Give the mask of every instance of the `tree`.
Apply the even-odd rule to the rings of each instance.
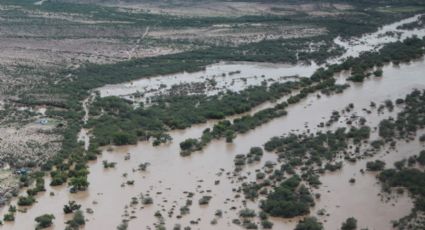
[[[86,176],[83,176],[79,177],[73,177],[70,182],[69,184],[71,187],[71,192],[84,191],[88,187],[89,183]]]
[[[29,196],[25,197],[24,196],[20,196],[18,199],[18,203],[17,201],[18,206],[28,206],[32,205],[35,201],[35,198],[33,196]]]
[[[277,216],[287,218],[309,214],[310,210],[310,206],[314,204],[314,201],[310,193],[307,188],[303,185],[299,186],[301,181],[300,176],[293,176],[285,181],[278,187],[272,192],[268,195],[266,200],[262,201],[260,206],[262,210],[268,213],[272,216]]]
[[[385,166],[385,162],[384,162],[380,160],[376,160],[374,161],[370,161],[366,163],[366,166],[367,170],[372,171],[379,171],[383,170]]]
[[[37,221],[37,225],[36,229],[41,229],[49,227],[53,224],[53,219],[55,219],[54,215],[50,214],[46,214],[39,216],[35,218],[36,223]]]
[[[86,225],[85,224],[85,218],[83,212],[81,210],[77,210],[74,214],[73,218],[67,222],[68,226],[67,225],[66,230],[78,230],[80,226]]]
[[[318,222],[318,220],[314,217],[306,217],[306,218],[298,223],[295,229],[296,230],[323,230],[323,226],[322,223]]]
[[[65,214],[68,214],[80,209],[81,207],[81,205],[79,205],[74,201],[69,201],[67,205],[64,205],[64,206],[63,210]]]
[[[7,222],[12,222],[16,219],[15,218],[13,213],[6,213],[3,218],[4,221]]]
[[[236,137],[235,132],[232,130],[226,130],[225,132],[226,142],[228,143],[232,143],[234,138]]]
[[[349,217],[351,218],[347,218],[347,219],[343,224],[342,222],[341,230],[353,230],[357,229],[357,220],[353,217]]]
[[[180,143],[180,146],[181,150],[188,150],[193,148],[197,146],[198,144],[198,140],[193,138],[190,138]]]

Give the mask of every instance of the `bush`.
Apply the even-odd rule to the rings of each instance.
[[[199,201],[199,205],[207,205],[211,199],[213,197],[209,196],[203,196]]]
[[[198,140],[193,138],[190,138],[180,143],[180,146],[181,150],[189,150],[195,148],[199,145]]]
[[[314,217],[306,217],[306,218],[298,223],[295,229],[296,230],[322,230],[324,229],[322,223],[318,222],[318,220]]]
[[[355,230],[357,227],[357,220],[353,217],[348,218],[343,224],[342,223],[341,230]]]
[[[146,205],[153,204],[153,199],[150,197],[144,197],[142,200],[142,204]]]
[[[13,213],[8,213],[4,214],[3,220],[6,222],[13,222],[15,219],[15,217]]]
[[[64,206],[63,210],[65,214],[68,214],[80,209],[81,207],[81,205],[79,205],[74,201],[69,201],[67,205],[64,205]]]
[[[55,219],[54,215],[50,214],[46,214],[39,216],[35,218],[36,223],[37,221],[37,225],[36,229],[41,229],[49,227],[53,224],[53,219]]]
[[[299,186],[301,179],[297,176],[293,176],[285,181],[278,187],[272,192],[268,195],[266,200],[262,202],[260,206],[264,211],[268,213],[272,216],[277,216],[287,218],[308,214],[310,211],[310,207],[315,203],[308,189],[303,186]]]
[[[421,165],[425,165],[425,150],[422,150],[419,154],[419,155],[416,160],[417,160],[417,162]]]
[[[385,166],[385,162],[384,162],[380,160],[376,160],[374,161],[370,161],[366,163],[366,166],[367,170],[372,171],[379,171],[383,170]]]
[[[33,196],[29,196],[25,197],[24,196],[20,196],[18,199],[18,203],[17,201],[18,206],[31,206],[36,201],[34,197]]]
[[[379,69],[373,72],[373,73],[375,77],[380,77],[384,74],[383,73],[382,69]]]
[[[247,218],[251,218],[256,216],[255,210],[247,209],[242,209],[244,210],[240,210],[239,215],[240,217]]]
[[[267,220],[262,220],[261,223],[262,228],[265,229],[272,229],[273,225],[273,223],[271,221]]]
[[[65,230],[76,230],[80,229],[81,226],[85,225],[85,218],[83,212],[81,210],[77,210],[74,214],[73,218],[70,220],[66,222],[68,226],[67,226]]]

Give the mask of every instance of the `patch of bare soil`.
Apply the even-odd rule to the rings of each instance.
[[[345,4],[317,3],[299,4],[277,3],[242,2],[209,2],[205,1],[201,2],[174,2],[174,4],[166,3],[160,1],[153,3],[143,3],[132,1],[123,3],[122,1],[117,2],[109,1],[106,5],[122,7],[124,9],[122,10],[147,12],[161,14],[167,14],[181,16],[212,17],[217,16],[236,17],[246,15],[262,15],[266,14],[283,15],[290,15],[298,12],[302,12],[314,15],[336,15],[342,11],[352,9],[352,6]],[[104,2],[94,1],[94,3],[102,3]]]
[[[50,121],[46,124],[41,124],[41,121],[37,120],[37,121],[22,125],[11,124],[11,125],[0,127],[0,144],[2,147],[0,150],[0,162],[7,162],[12,166],[18,167],[37,164],[46,160],[57,152],[60,148],[60,142],[61,138],[55,130],[57,125],[53,124],[48,124],[55,121]]]
[[[132,57],[146,57],[172,53],[179,51],[177,48],[148,45],[143,44],[139,45],[134,41],[125,41],[117,39],[91,38],[70,38],[60,39],[26,38],[2,38],[0,41],[0,48],[2,51],[0,54],[0,62],[4,65],[13,65],[17,63],[30,65],[34,64],[46,66],[64,65],[64,66],[86,62],[97,63],[108,63],[120,61],[127,59],[129,55],[129,51],[132,50]]]
[[[264,40],[270,40],[284,38],[291,38],[315,36],[325,33],[325,29],[321,28],[306,26],[269,25],[263,24],[237,24],[235,25],[217,25],[205,28],[190,28],[178,30],[158,30],[150,32],[150,36],[157,39],[167,39],[176,40],[180,39],[194,41],[198,41],[213,44],[230,43],[234,45],[257,42]]]
[[[8,200],[12,198],[13,194],[17,192],[18,191],[17,186],[18,188],[18,181],[16,177],[13,173],[8,167],[7,165],[3,165],[2,167],[3,167],[0,171],[0,206],[5,204]]]

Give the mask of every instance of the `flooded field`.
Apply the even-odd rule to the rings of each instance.
[[[231,145],[223,140],[215,141],[206,147],[203,151],[184,158],[179,155],[179,142],[187,138],[200,136],[203,130],[213,123],[194,126],[188,129],[170,132],[174,142],[164,146],[154,147],[150,143],[142,142],[135,146],[113,147],[111,152],[104,150],[102,155],[97,161],[90,164],[89,191],[71,195],[63,186],[54,188],[47,186],[47,191],[37,197],[38,203],[24,212],[17,215],[15,223],[3,225],[3,229],[32,229],[34,224],[33,219],[42,213],[53,213],[56,217],[54,229],[64,229],[64,223],[69,217],[63,215],[62,207],[70,200],[75,200],[85,208],[91,208],[94,212],[85,216],[88,220],[85,229],[111,229],[120,224],[127,205],[129,216],[136,217],[129,222],[129,229],[151,228],[159,221],[154,217],[155,211],[161,211],[167,227],[172,228],[176,222],[185,226],[190,225],[190,221],[196,221],[197,225],[192,225],[192,229],[235,229],[236,225],[230,223],[237,215],[237,211],[231,210],[233,206],[239,210],[243,207],[241,198],[236,198],[233,189],[238,187],[238,182],[229,173],[233,171],[233,159],[236,154],[248,152],[250,147],[263,145],[269,138],[306,127],[317,130],[316,125],[326,119],[332,110],[342,110],[348,103],[355,103],[355,113],[362,114],[371,101],[380,103],[387,99],[396,99],[403,96],[415,88],[425,89],[425,79],[423,75],[425,68],[425,60],[418,60],[411,63],[398,66],[390,65],[384,67],[384,74],[383,78],[367,80],[364,84],[353,84],[343,94],[318,98],[312,95],[298,104],[288,108],[288,116],[276,119],[246,134],[238,136]],[[380,188],[373,174],[360,175],[359,170],[364,167],[365,161],[360,161],[353,165],[347,163],[340,172],[325,175],[320,178],[323,183],[319,191],[322,195],[312,213],[324,208],[330,215],[324,224],[328,229],[334,229],[349,216],[356,216],[360,226],[366,226],[372,229],[387,229],[391,226],[390,221],[405,216],[413,205],[407,195],[398,197],[396,201],[384,203],[378,195]],[[416,154],[419,147],[417,142],[405,146],[408,151],[393,152],[376,156],[391,161]],[[180,207],[184,206],[188,195],[184,192],[194,192],[193,203],[189,214],[177,219]],[[139,197],[141,193],[153,198],[154,204],[129,206],[132,197]],[[276,229],[293,229],[297,220],[284,220],[274,218]],[[370,114],[368,118],[368,125],[375,126],[378,120],[388,115]],[[197,201],[204,195],[213,196],[208,206],[198,206]],[[261,163],[254,165],[252,169],[259,168],[268,160],[275,160],[276,156],[267,152]],[[210,224],[217,209],[224,213],[215,226]],[[118,163],[115,169],[103,169],[102,160]],[[140,163],[150,162],[146,172],[137,171]],[[347,180],[354,176],[358,182],[352,186]],[[248,202],[246,206],[258,209],[256,203]],[[166,213],[174,209],[173,217],[169,218]],[[126,185],[127,180],[134,180],[134,185]],[[340,81],[344,81],[345,76],[340,76]],[[125,160],[128,153],[131,160]],[[220,181],[216,186],[214,181]]]
[[[213,95],[227,90],[236,91],[240,91],[250,86],[260,85],[264,81],[283,82],[289,79],[293,80],[293,76],[309,77],[319,67],[315,63],[308,65],[302,64],[298,65],[259,63],[250,63],[239,62],[235,63],[220,63],[207,66],[204,71],[189,73],[183,73],[149,78],[137,80],[132,82],[114,85],[108,85],[98,89],[101,97],[110,96],[121,96],[128,99],[132,99],[132,95],[139,92],[143,92],[143,98],[170,91],[171,87],[175,85],[203,83],[207,81],[214,81],[215,83],[210,88],[206,88],[199,93],[205,93],[209,95]]]
[[[54,214],[56,218],[52,229],[65,229],[65,222],[71,217],[63,214],[63,206],[71,199],[82,205],[87,221],[85,229],[115,229],[123,219],[130,219],[128,229],[154,229],[155,225],[162,224],[170,230],[176,223],[196,229],[241,229],[231,221],[238,216],[238,211],[244,208],[244,199],[235,192],[241,184],[233,175],[234,165],[233,160],[236,154],[247,153],[251,147],[261,146],[272,137],[291,132],[301,132],[307,129],[318,131],[317,125],[321,122],[326,122],[331,112],[343,110],[349,103],[353,103],[355,107],[351,114],[367,117],[367,125],[375,127],[381,119],[394,115],[395,113],[379,114],[375,112],[368,114],[362,108],[368,108],[371,101],[378,103],[403,97],[413,89],[425,89],[425,60],[421,59],[413,62],[396,65],[390,64],[383,67],[384,77],[369,79],[362,83],[353,83],[341,94],[318,97],[312,94],[298,104],[289,106],[287,116],[275,119],[247,133],[238,135],[231,144],[221,140],[215,140],[201,151],[193,154],[189,157],[181,157],[179,143],[188,138],[198,138],[205,128],[212,127],[213,121],[183,130],[170,131],[173,142],[165,145],[154,147],[148,142],[140,142],[136,145],[120,147],[110,146],[103,149],[103,154],[94,162],[90,162],[88,178],[90,185],[87,191],[71,194],[65,186],[54,187],[46,186],[46,192],[40,193],[37,197],[37,203],[25,210],[21,208],[14,223],[5,223],[1,229],[34,229],[34,217],[47,213]],[[313,193],[321,193],[321,198],[316,200],[316,206],[311,209],[311,214],[315,215],[320,210],[324,208],[329,215],[320,217],[326,229],[337,229],[346,218],[353,216],[358,220],[359,226],[371,229],[391,229],[391,221],[405,216],[414,205],[406,193],[387,202],[379,195],[381,188],[373,173],[359,173],[369,159],[363,159],[354,164],[345,163],[343,169],[334,173],[327,173],[320,178],[323,184],[317,189],[312,189]],[[214,89],[207,93],[212,94],[228,89],[236,91],[243,89],[250,85],[259,85],[263,80],[284,81],[287,76],[309,76],[319,67],[315,64],[290,66],[284,65],[247,63],[220,63],[206,67],[205,71],[149,78],[123,84],[106,86],[98,89],[101,96],[121,96],[130,98],[133,93],[146,92],[145,97],[162,90],[169,90],[174,84],[201,82],[213,79],[217,82]],[[347,47],[347,55],[352,56],[362,51],[376,48],[378,44],[372,37],[377,38],[382,42],[388,31],[397,30],[397,26],[418,19],[410,18],[381,29],[377,34],[362,38],[358,42],[338,41],[341,46]],[[396,161],[415,154],[423,147],[417,142],[399,143],[397,151],[381,152],[372,158],[383,159],[390,165]],[[272,153],[266,153],[260,162],[246,167],[241,173],[251,180],[255,180],[255,170],[262,168],[266,161],[276,161],[277,156]],[[274,229],[290,230],[294,228],[299,219],[288,219],[272,218]],[[184,206],[189,198],[193,201],[188,214],[180,216],[180,208]],[[208,205],[198,205],[198,200],[205,196],[212,196]],[[141,205],[141,196],[153,198],[153,204]],[[81,130],[80,139],[88,145],[87,130]],[[115,168],[104,169],[103,160],[116,163]],[[248,202],[245,206],[259,211],[258,202]],[[346,74],[337,77],[339,83],[345,83]],[[222,218],[216,218],[215,214],[218,209],[223,212]],[[399,36],[408,36],[417,33],[411,30]],[[140,164],[149,163],[146,170],[140,170]],[[266,103],[253,110],[271,106],[273,103]],[[341,122],[333,125],[331,129],[346,125]],[[348,180],[355,177],[356,183],[351,185]],[[2,216],[7,210],[6,206],[0,212]],[[88,101],[83,102],[86,111]],[[158,210],[163,217],[159,219]],[[51,182],[47,177],[46,185]],[[17,204],[15,198],[11,204]],[[391,34],[387,39],[394,38]],[[212,225],[214,218],[217,222]],[[133,196],[137,202],[132,201]]]
[[[260,85],[263,81],[274,82],[284,82],[288,80],[293,80],[295,76],[304,77],[310,77],[320,66],[313,62],[308,65],[304,63],[300,63],[295,65],[247,62],[223,62],[207,66],[205,70],[192,73],[181,73],[140,79],[135,81],[119,84],[105,86],[97,89],[101,97],[112,96],[119,96],[130,100],[143,101],[147,98],[163,93],[169,93],[173,86],[191,84],[192,93],[201,93],[212,95],[228,90],[235,91],[240,91],[250,86]],[[334,42],[345,49],[345,53],[337,58],[328,61],[331,63],[337,63],[346,58],[351,56],[356,57],[362,52],[375,50],[387,43],[403,40],[408,37],[416,36],[421,37],[425,36],[425,30],[406,30],[397,28],[401,25],[417,21],[421,15],[417,15],[382,27],[377,32],[348,40],[343,40],[337,37]],[[197,88],[196,84],[205,84],[205,87]]]
[[[401,41],[409,37],[415,36],[420,37],[425,36],[425,30],[421,29],[408,30],[397,28],[400,26],[409,23],[417,21],[421,15],[416,15],[416,16],[404,19],[389,25],[384,26],[374,33],[368,34],[363,36],[359,38],[354,38],[350,40],[343,40],[339,37],[334,40],[335,43],[347,49],[345,54],[330,62],[337,62],[343,59],[351,56],[356,58],[362,52],[373,50],[376,50],[383,46],[384,44],[392,42]]]

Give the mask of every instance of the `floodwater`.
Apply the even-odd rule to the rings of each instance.
[[[362,52],[374,50],[377,50],[385,44],[398,41],[401,41],[409,37],[416,36],[421,38],[425,36],[425,30],[423,29],[405,30],[401,29],[397,29],[397,27],[404,24],[413,22],[418,20],[421,15],[415,15],[415,16],[401,20],[397,22],[383,26],[377,31],[373,33],[362,36],[358,38],[353,38],[349,40],[343,40],[338,36],[334,41],[335,43],[345,48],[347,53],[330,62],[337,63],[343,59],[351,56],[355,57],[359,56]]]
[[[294,131],[301,131],[307,128],[316,131],[318,123],[326,121],[333,110],[343,110],[350,102],[355,104],[354,114],[366,117],[370,126],[376,126],[379,120],[393,114],[366,114],[361,108],[368,108],[371,101],[381,103],[385,100],[403,97],[413,89],[425,89],[425,61],[421,59],[411,63],[395,66],[391,64],[384,67],[384,76],[380,78],[372,78],[361,84],[354,83],[342,94],[318,98],[314,94],[299,103],[288,107],[288,115],[271,121],[245,134],[237,136],[232,144],[227,143],[223,140],[215,140],[202,151],[193,154],[189,157],[180,157],[179,152],[179,143],[189,137],[198,138],[204,129],[211,126],[213,122],[194,126],[188,129],[172,131],[173,143],[154,148],[150,142],[140,142],[135,146],[111,147],[111,151],[104,149],[98,160],[89,164],[90,170],[89,178],[90,185],[87,191],[71,195],[64,186],[49,187],[49,178],[45,179],[47,191],[38,195],[37,203],[27,209],[25,213],[17,213],[15,222],[3,224],[3,229],[34,229],[34,218],[42,214],[50,213],[56,216],[52,229],[64,229],[65,223],[70,217],[63,214],[62,207],[71,199],[82,205],[83,210],[89,208],[93,210],[92,214],[86,213],[87,222],[84,229],[114,229],[120,224],[122,219],[131,219],[128,229],[154,229],[154,224],[161,221],[153,215],[160,210],[167,229],[171,229],[176,223],[196,229],[238,229],[237,225],[232,224],[232,219],[237,217],[238,211],[243,208],[243,198],[238,198],[233,189],[240,187],[240,182],[230,174],[234,170],[233,160],[236,154],[247,153],[252,146],[261,146],[271,137]],[[372,173],[359,174],[360,169],[365,168],[366,159],[353,164],[345,163],[341,171],[321,176],[322,186],[318,189],[313,189],[313,193],[321,192],[321,198],[316,201],[316,205],[311,211],[314,216],[323,207],[330,216],[320,217],[327,229],[337,229],[345,219],[352,216],[358,219],[359,226],[371,229],[391,229],[391,221],[405,216],[413,206],[410,198],[405,193],[388,202],[381,202],[380,186]],[[378,154],[373,158],[379,158],[391,162],[416,154],[421,147],[417,141],[408,143],[400,143],[399,151]],[[244,76],[285,76],[282,70],[270,73],[264,69],[253,72],[246,71],[246,64],[228,69],[229,64],[223,64],[221,70],[212,73],[235,71],[239,69]],[[292,230],[297,223],[297,219],[286,220],[273,217],[274,229]],[[246,168],[242,173],[252,179],[253,175],[246,174],[262,167],[267,160],[276,160],[274,153],[265,153],[261,162]],[[177,216],[187,200],[187,192],[194,192],[193,203],[190,207],[190,213],[179,219]],[[132,197],[138,197],[142,194],[153,198],[154,203],[150,205],[130,204]],[[198,200],[205,195],[212,196],[210,203],[205,206],[198,205]],[[113,169],[103,169],[102,160],[118,163]],[[216,210],[223,210],[223,217],[217,219],[217,225],[211,225]],[[145,171],[137,171],[139,164],[147,162],[151,163]],[[248,207],[258,210],[258,202],[246,202]],[[128,94],[133,91],[131,87],[127,91],[123,87],[117,95]],[[353,186],[347,181],[352,177],[357,180]],[[345,76],[341,75],[337,81],[344,82]],[[336,123],[333,127],[344,126],[344,123]],[[2,216],[7,210],[6,206],[0,212]],[[130,180],[134,180],[134,185],[125,184]],[[199,76],[209,75],[198,72]],[[127,210],[128,216],[123,216]],[[172,212],[171,218],[167,215]],[[144,81],[155,80],[151,78]]]
[[[38,203],[29,208],[26,213],[17,214],[16,223],[3,225],[5,229],[33,229],[35,216],[45,213],[52,213],[56,216],[55,229],[63,229],[66,218],[62,213],[63,205],[69,200],[75,200],[86,208],[93,208],[94,214],[86,214],[88,221],[85,229],[114,229],[121,221],[125,206],[129,204],[131,197],[138,197],[140,193],[149,193],[155,203],[142,209],[137,204],[132,215],[129,207],[130,215],[137,216],[129,224],[129,229],[140,229],[158,222],[153,213],[160,210],[165,219],[166,227],[171,228],[176,222],[186,226],[192,220],[201,219],[197,225],[193,225],[191,229],[212,229],[211,221],[217,208],[225,212],[215,227],[222,229],[235,229],[236,225],[231,224],[231,220],[237,215],[237,211],[230,211],[231,207],[242,208],[242,198],[236,198],[232,189],[239,186],[235,178],[227,178],[226,173],[233,171],[233,159],[236,154],[247,153],[252,146],[261,146],[271,137],[299,129],[305,125],[314,130],[318,123],[327,119],[333,110],[342,110],[350,103],[354,103],[356,111],[361,116],[363,112],[361,108],[367,108],[371,100],[380,103],[387,99],[402,97],[414,88],[425,89],[425,79],[423,75],[425,68],[425,60],[420,60],[398,66],[389,65],[384,67],[384,77],[371,79],[361,84],[354,84],[342,94],[318,98],[312,95],[298,104],[288,108],[288,115],[274,120],[246,134],[237,137],[231,145],[222,140],[215,141],[206,147],[203,151],[184,158],[179,155],[179,142],[189,137],[199,137],[203,129],[211,124],[198,125],[188,129],[171,132],[173,143],[155,148],[150,143],[142,142],[134,146],[116,147],[110,152],[105,150],[99,160],[90,164],[89,187],[87,192],[70,195],[64,187],[52,188],[46,185],[47,191],[38,197]],[[360,161],[354,165],[346,164],[340,172],[325,175],[321,177],[323,184],[319,190],[322,195],[312,213],[322,208],[326,209],[330,216],[324,218],[327,229],[336,229],[346,218],[353,216],[357,218],[360,226],[367,226],[371,229],[390,229],[390,221],[405,216],[413,205],[406,195],[388,203],[382,202],[378,195],[380,187],[372,174],[359,175],[359,170],[364,167],[365,161]],[[175,219],[186,200],[185,191],[195,193],[189,214],[180,219]],[[296,223],[274,218],[275,229],[292,229]],[[203,194],[213,196],[208,206],[199,206],[197,202]],[[104,170],[101,160],[117,162],[116,168]],[[266,160],[275,160],[275,154],[266,153],[261,163],[251,167],[260,168]],[[145,161],[151,163],[146,172],[132,171]],[[384,115],[368,115],[368,124],[372,126]],[[381,156],[389,159],[400,158],[401,151]],[[167,212],[175,206],[173,218],[167,218]],[[415,151],[403,151],[403,157],[418,153]],[[128,180],[135,180],[134,185],[120,186]],[[352,177],[356,178],[356,184],[350,185],[347,180]],[[257,208],[256,203],[248,202],[248,207]],[[131,159],[125,160],[126,153],[130,153]],[[416,150],[418,142],[410,142]],[[214,185],[215,180],[220,180],[219,185]],[[127,178],[122,177],[124,173],[128,173]],[[221,168],[225,171],[220,176]],[[54,196],[48,195],[52,191]]]
[[[191,83],[203,83],[209,80],[214,80],[215,85],[206,89],[202,93],[213,95],[226,90],[236,91],[240,91],[250,86],[260,85],[264,81],[283,82],[289,79],[293,80],[293,76],[309,77],[319,67],[314,63],[309,65],[303,64],[294,65],[282,64],[243,62],[223,62],[207,66],[204,71],[189,73],[185,72],[181,73],[140,79],[135,81],[113,85],[107,85],[97,89],[101,97],[110,96],[120,96],[129,99],[134,99],[131,95],[139,92],[143,93],[142,99],[159,94],[169,92],[172,86]]]
[[[120,84],[108,85],[98,88],[101,97],[110,96],[119,96],[128,99],[138,101],[142,101],[149,97],[164,93],[170,92],[172,86],[185,84],[204,83],[208,80],[213,80],[215,84],[202,90],[201,93],[212,95],[228,90],[235,91],[240,91],[250,86],[260,85],[264,81],[282,82],[294,79],[287,77],[295,76],[310,77],[319,66],[314,62],[309,65],[301,63],[295,65],[247,62],[220,62],[220,63],[209,65],[202,71],[191,73],[184,72],[182,73],[146,78]],[[418,20],[421,15],[413,16],[382,27],[376,32],[348,40],[344,40],[338,37],[333,41],[338,45],[342,46],[347,51],[342,55],[327,62],[330,63],[337,63],[350,56],[357,57],[361,52],[375,50],[387,43],[403,40],[409,37],[416,36],[421,37],[425,36],[425,30],[421,29],[407,30],[397,29],[398,26]],[[137,99],[133,95],[137,93],[141,93]]]

